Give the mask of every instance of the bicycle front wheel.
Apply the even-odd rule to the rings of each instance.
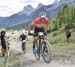
[[[51,61],[51,44],[46,40],[45,39],[42,43],[42,56],[43,60],[47,63],[50,63]]]
[[[38,41],[35,46],[35,51],[34,55],[37,60],[39,61],[40,59],[40,49],[39,51],[40,47],[39,49],[40,45],[39,47]]]
[[[23,42],[22,45],[22,50],[25,55],[26,52],[26,42]]]

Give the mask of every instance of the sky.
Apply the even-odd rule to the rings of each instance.
[[[44,5],[52,4],[56,1],[54,0],[0,0],[0,16],[4,17],[9,16],[18,12],[22,11],[24,7],[25,6],[31,4],[33,8],[36,8],[38,4],[39,3],[46,4]],[[59,1],[61,0],[57,0]]]

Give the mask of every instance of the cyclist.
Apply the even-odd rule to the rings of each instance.
[[[22,49],[23,53],[26,53],[26,40],[28,40],[27,34],[28,33],[23,30],[21,35],[20,35],[19,39],[22,43]]]
[[[9,45],[7,41],[7,39],[10,37],[6,36],[6,31],[2,30],[4,31],[1,31],[0,39],[1,39],[2,52],[2,56],[4,57],[5,55],[5,51],[6,53],[9,48]]]
[[[44,34],[44,38],[46,35],[46,30],[48,25],[48,21],[49,21],[47,17],[46,18],[46,13],[44,12],[42,12],[39,17],[35,18],[29,25],[29,34],[31,29],[32,29],[33,26],[34,28],[34,33],[33,38],[34,36],[33,45],[33,53],[35,54],[37,50],[35,49],[35,45],[38,39],[38,34],[39,32],[43,32]]]

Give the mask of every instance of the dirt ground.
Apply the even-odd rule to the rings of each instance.
[[[22,43],[13,41],[11,43],[10,50],[11,50],[15,53],[13,54],[17,54],[15,55],[20,58],[18,58],[19,60],[19,64],[11,66],[14,67],[75,67],[75,50],[71,50],[57,49],[52,49],[52,59],[51,63],[48,64],[44,62],[42,58],[41,57],[40,61],[37,61],[34,56],[32,52],[32,47],[31,47],[27,45],[26,47],[27,49],[26,50],[26,54],[23,54],[21,50],[21,45],[20,44]],[[14,45],[13,46],[13,44],[14,44]]]

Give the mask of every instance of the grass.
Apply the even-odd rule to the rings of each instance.
[[[58,33],[58,31],[54,31],[56,32],[49,33],[47,36],[48,41],[51,43],[52,47],[53,48],[58,49],[56,48],[61,49],[59,48],[64,49],[73,49],[74,51],[75,47],[75,32],[72,32],[72,34],[70,40],[70,44],[68,46],[67,41],[65,34],[65,32],[63,33]],[[33,37],[31,36],[28,37],[29,39],[28,43],[27,41],[28,46],[32,47]],[[53,36],[53,33],[57,32],[55,33],[57,33],[56,36]]]
[[[18,57],[12,52],[10,52],[10,55],[8,61],[8,67],[12,67],[10,66],[15,65],[19,63]],[[3,65],[3,62],[4,60],[1,54],[0,55],[0,60],[1,64],[0,62],[0,67],[4,66]]]
[[[70,40],[70,44],[68,46],[67,41],[65,34],[66,33],[59,33],[55,36],[53,36],[53,31],[51,34],[50,32],[47,36],[48,41],[51,43],[53,48],[57,48],[68,49],[75,49],[75,32],[72,32],[72,34]]]

